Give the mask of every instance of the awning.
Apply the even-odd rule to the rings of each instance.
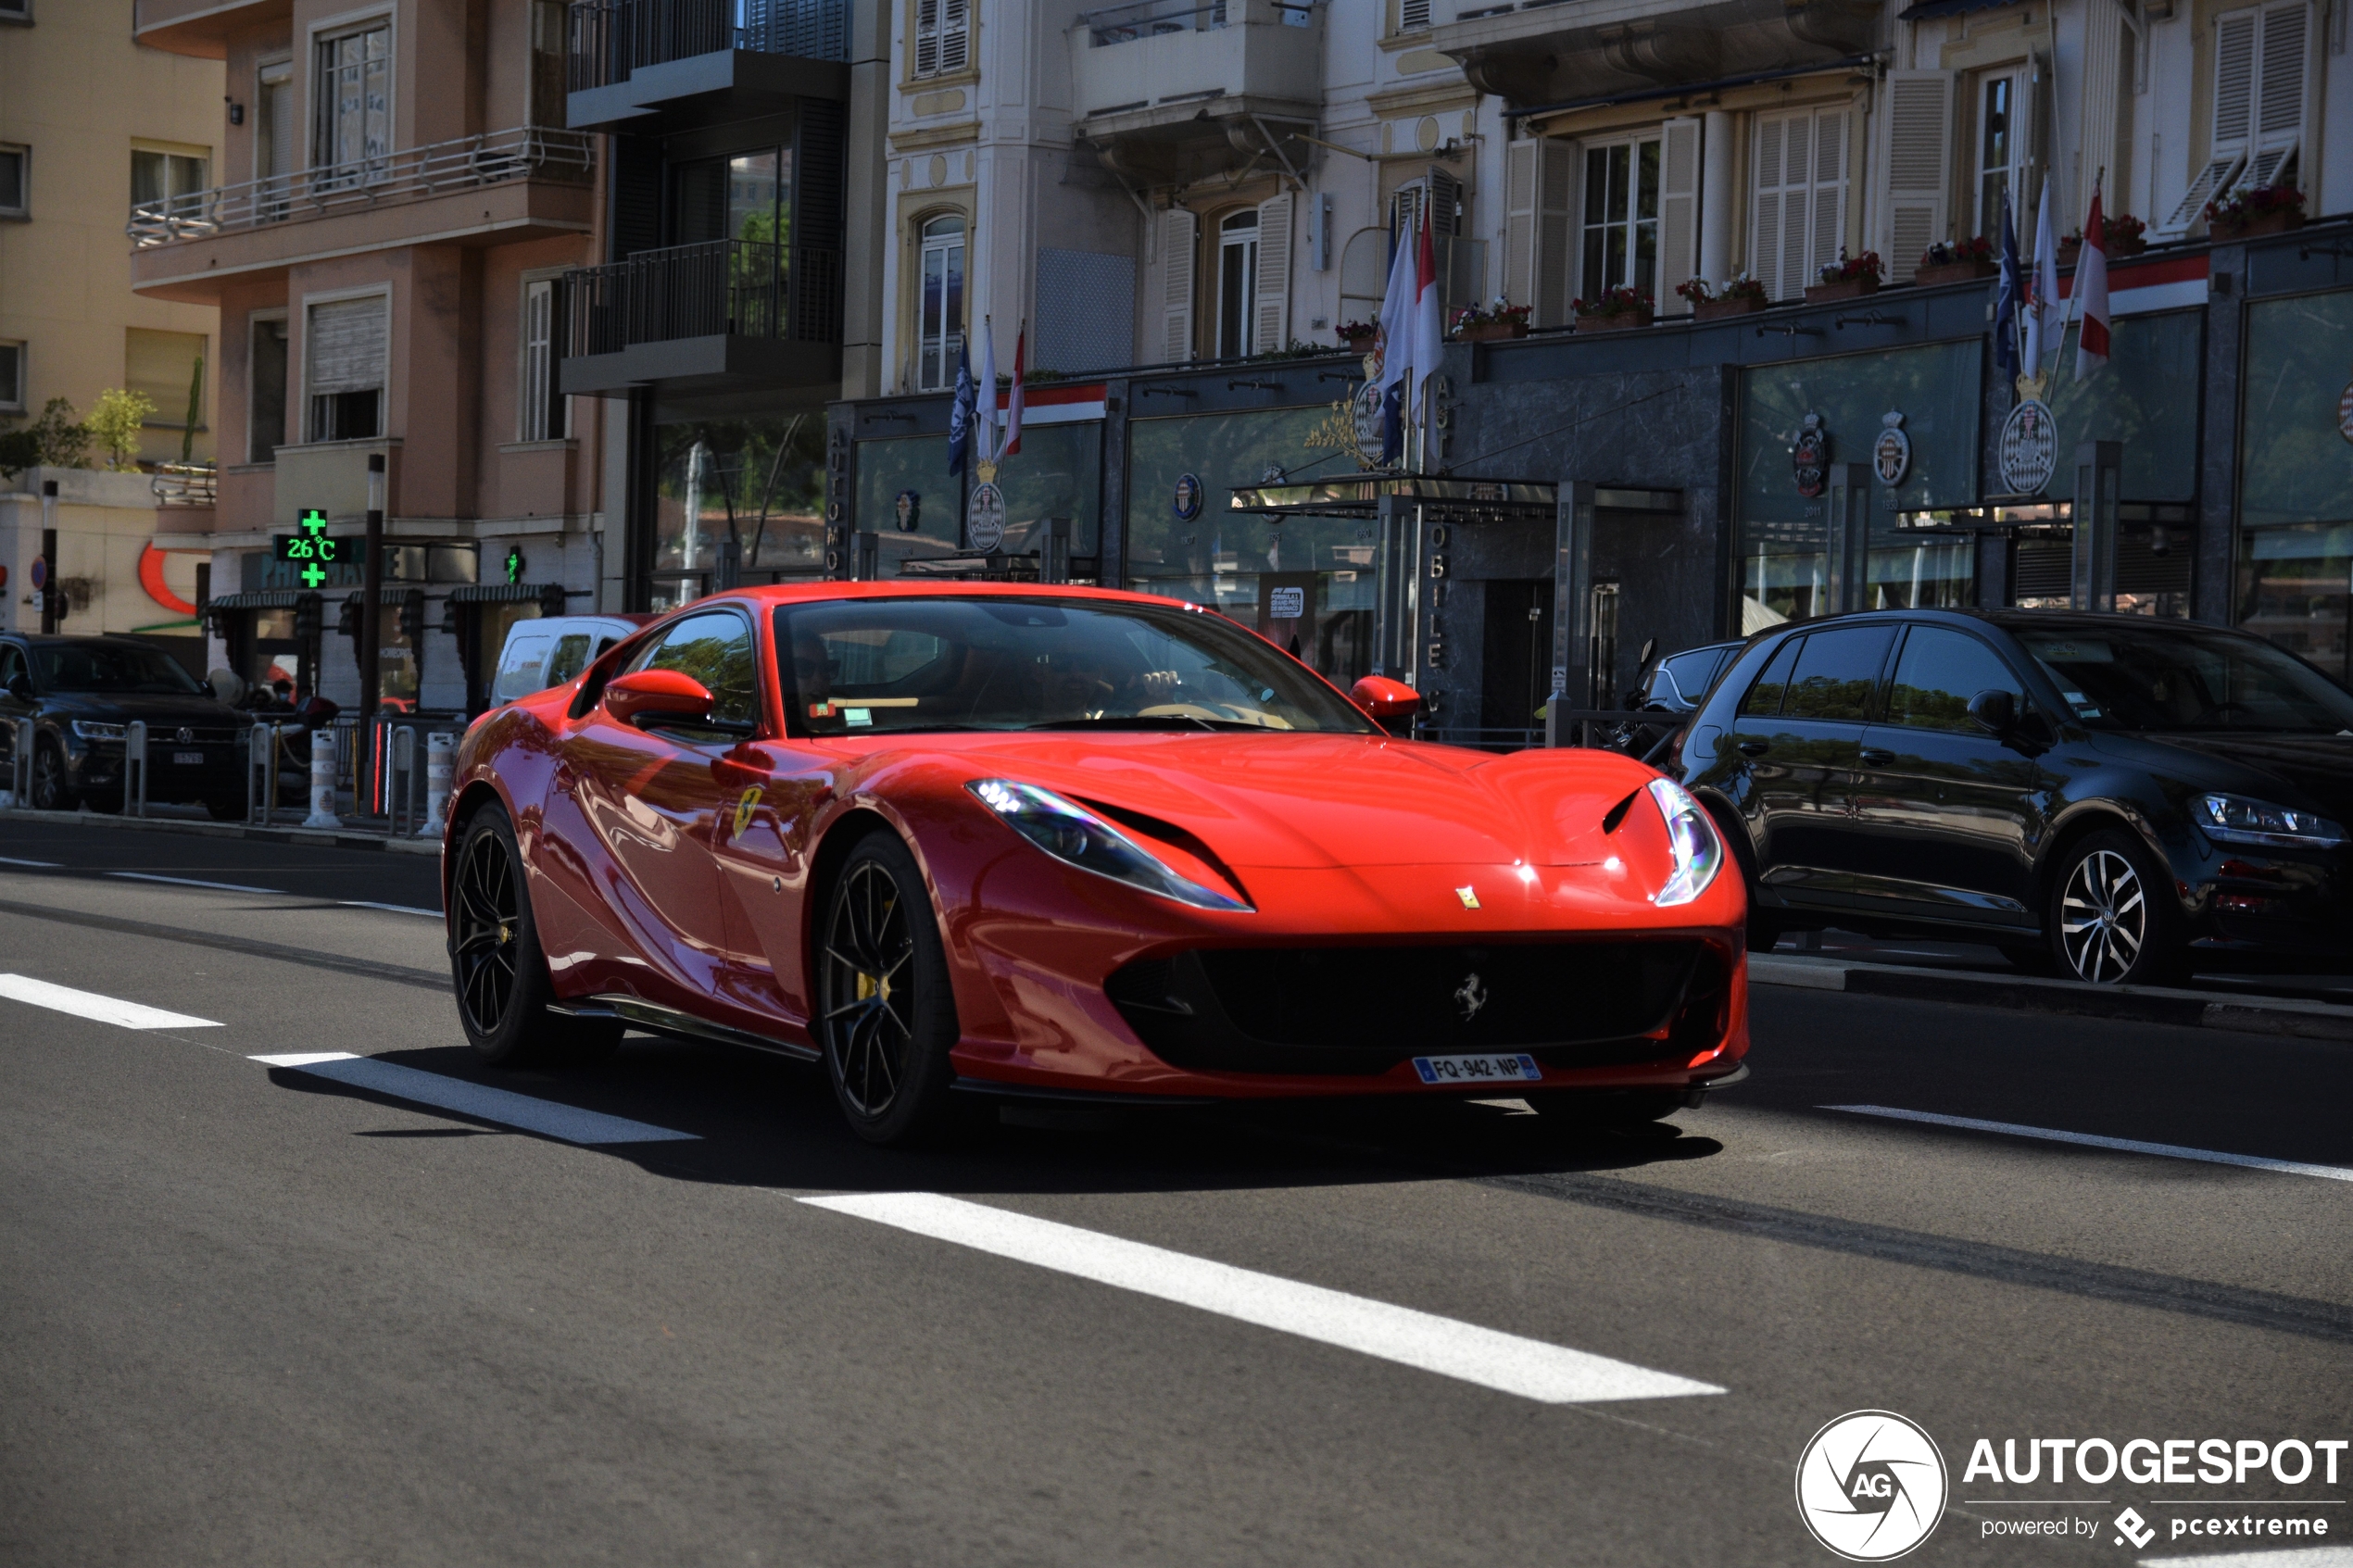
[[[1549,483],[1458,479],[1426,476],[1373,474],[1336,479],[1234,488],[1229,504],[1232,510],[1277,518],[1287,516],[1377,517],[1383,497],[1401,497],[1414,502],[1491,509],[1498,516],[1541,512],[1550,517],[1555,508],[1557,486]]]
[[[1997,6],[2021,3],[2021,0],[1919,0],[1898,15],[1900,20],[1916,21],[1965,15]]]
[[[524,602],[541,599],[554,584],[502,583],[469,584],[449,588],[445,595],[448,601],[458,603]]]
[[[208,611],[294,608],[304,596],[304,590],[263,590],[213,596],[202,608]]]

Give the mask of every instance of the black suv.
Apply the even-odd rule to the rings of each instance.
[[[1927,610],[1855,614],[1778,628],[1752,639],[1694,717],[1680,753],[1683,782],[1714,813],[1749,878],[1753,947],[1768,947],[1780,932],[1832,925],[1879,934],[1929,933],[1997,944],[2017,961],[2099,983],[2165,983],[2194,966],[2345,970],[2352,959],[2353,693],[2268,642],[2223,628],[2133,616],[2058,612]]]
[[[97,810],[119,810],[123,803],[123,761],[127,726],[135,720],[146,723],[149,801],[204,804],[219,819],[242,817],[245,810],[245,768],[250,716],[219,701],[169,655],[146,643],[122,636],[0,636],[0,759],[12,759],[21,721],[31,719],[34,727],[30,804],[40,809],[70,810],[84,800]]]

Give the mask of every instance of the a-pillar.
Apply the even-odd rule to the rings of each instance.
[[[1869,529],[1872,472],[1869,464],[1842,462],[1829,467],[1827,551],[1828,555],[1828,595],[1831,614],[1869,609]]]
[[[2114,441],[2084,441],[2077,445],[2073,516],[2070,608],[2080,610],[2111,611],[2115,608],[2118,543],[2118,493],[2120,476],[2121,443]]]

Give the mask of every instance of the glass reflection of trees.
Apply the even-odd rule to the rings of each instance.
[[[754,654],[749,624],[740,615],[727,611],[694,615],[680,622],[648,657],[640,668],[679,671],[700,682],[713,696],[711,719],[727,725],[749,723],[755,718],[757,692]]]
[[[814,573],[823,569],[824,418],[812,412],[777,419],[692,422],[660,426],[659,517],[654,570],[656,576],[712,572],[718,564],[720,542],[733,537],[738,544],[741,582],[757,583]]]

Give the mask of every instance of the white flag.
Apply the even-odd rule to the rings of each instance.
[[[2040,375],[2045,352],[2056,352],[2060,345],[2063,320],[2057,275],[2057,233],[2052,216],[2052,181],[2045,178],[2037,213],[2032,280],[2025,318],[2026,338],[2024,368],[2027,374]]]

